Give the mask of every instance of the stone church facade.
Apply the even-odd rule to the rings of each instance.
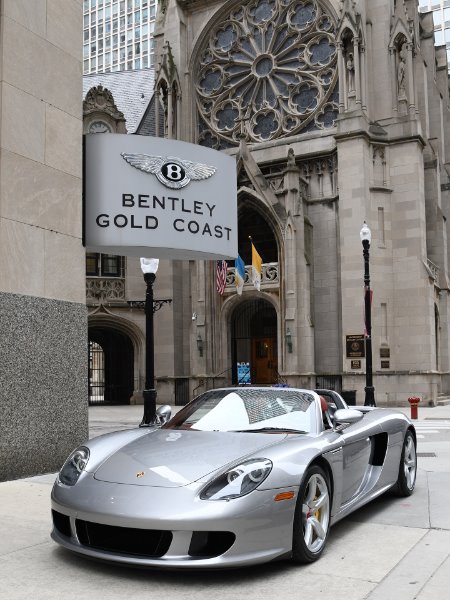
[[[216,293],[214,261],[162,261],[155,288],[155,297],[171,297],[172,306],[155,314],[155,369],[158,381],[158,402],[182,403],[207,388],[240,383],[247,367],[252,384],[326,387],[355,392],[357,404],[364,401],[366,361],[359,342],[363,332],[363,256],[359,232],[365,220],[371,229],[370,272],[372,291],[372,343],[375,395],[378,406],[406,404],[412,394],[433,405],[449,392],[449,298],[447,224],[450,182],[447,159],[450,155],[448,74],[445,48],[434,47],[432,14],[418,14],[416,0],[252,0],[247,2],[204,0],[168,0],[161,2],[155,37],[157,58],[150,133],[200,144],[228,153],[237,159],[239,254],[245,260],[247,276],[251,266],[250,236],[264,261],[260,292],[247,279],[241,296],[235,291],[233,262],[229,263],[224,295]],[[136,321],[134,391],[142,389],[142,349],[143,316],[124,304],[121,318]],[[145,290],[136,267],[129,258],[129,285],[142,298]],[[109,308],[111,323],[120,314]]]

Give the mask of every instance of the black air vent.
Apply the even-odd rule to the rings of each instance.
[[[79,541],[82,545],[97,549],[116,553],[142,556],[156,558],[163,556],[169,548],[172,540],[172,535],[171,531],[151,530],[112,526],[94,523],[81,520],[76,520],[76,530]]]
[[[58,512],[52,509],[52,514],[53,522],[55,529],[61,534],[67,537],[71,537],[70,519],[68,516]]]

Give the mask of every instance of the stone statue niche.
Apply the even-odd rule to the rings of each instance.
[[[353,38],[348,34],[344,42],[344,56],[345,78],[345,91],[347,99],[347,110],[355,110],[357,93],[356,88],[356,81],[355,62]]]
[[[398,44],[397,49],[397,98],[399,105],[399,112],[407,114],[407,104],[408,100],[407,95],[407,75],[406,60],[407,54],[406,47],[406,43],[403,41]]]
[[[348,52],[346,56],[346,67],[347,83],[348,97],[351,98],[356,96],[355,81],[355,68],[353,52]]]

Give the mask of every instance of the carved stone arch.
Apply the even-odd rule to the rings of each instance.
[[[280,260],[282,253],[284,233],[284,229],[277,216],[267,205],[261,197],[255,194],[254,190],[244,187],[238,189],[237,198],[237,209],[238,219],[243,210],[250,208],[260,215],[266,222],[272,231],[277,245],[277,251],[280,262]]]
[[[161,129],[159,121],[159,116],[160,108],[162,105],[164,112],[164,122],[163,126],[164,136],[170,139],[175,139],[180,137],[180,117],[181,87],[178,72],[170,44],[167,40],[162,50],[156,71],[155,80],[155,118],[157,135],[159,135]]]
[[[388,146],[384,144],[372,144],[372,161],[373,185],[377,186],[387,186],[387,156]]]
[[[389,45],[389,49],[393,48],[394,49],[398,47],[400,40],[403,43],[412,42],[409,30],[406,27],[402,20],[397,20],[396,26],[392,29],[390,37]]]
[[[132,389],[130,388],[129,400],[133,394],[143,389],[145,378],[144,368],[145,352],[145,339],[143,333],[136,324],[127,319],[99,310],[88,315],[88,332],[100,331],[104,333],[105,339],[111,338],[111,334],[122,335],[123,342],[127,341],[131,346],[132,350],[125,355],[121,354],[125,351],[125,343],[115,343],[109,348],[116,357],[114,362],[117,363],[119,353],[123,358],[126,357],[129,361],[129,365],[123,368],[124,372],[130,370],[130,378],[132,378]],[[108,348],[104,348],[104,351],[108,352]],[[117,364],[116,369],[120,366]]]
[[[245,140],[241,139],[239,150],[236,157],[237,161],[237,171],[240,176],[242,182],[242,173],[246,175],[250,181],[250,187],[252,190],[252,194],[256,193],[265,203],[269,210],[273,212],[274,218],[278,219],[280,223],[284,223],[286,216],[286,211],[284,206],[280,203],[278,198],[271,187],[269,182],[264,175],[247,146]],[[238,177],[238,187],[240,181]]]
[[[100,132],[127,133],[124,114],[118,110],[113,96],[109,89],[105,88],[100,84],[89,89],[83,102],[83,133],[96,133],[95,128]]]
[[[135,352],[135,356],[143,361],[145,352],[145,335],[135,323],[127,319],[113,314],[105,313],[99,311],[88,315],[88,327],[95,326],[106,327],[115,329],[127,335],[132,341]]]
[[[360,13],[356,13],[354,3],[342,3],[348,5],[342,7],[338,30],[336,37],[338,46],[339,95],[339,109],[340,113],[357,108],[366,109],[367,102],[366,75],[365,36],[365,31]]]
[[[414,19],[411,19],[408,14],[407,8],[404,1],[399,1],[395,3],[394,11],[394,15],[392,19],[389,46],[390,49],[395,47],[396,41],[399,35],[403,35],[408,43],[414,43],[414,26],[413,28]]]
[[[286,241],[293,239],[295,234],[296,229],[295,224],[293,220],[291,215],[289,214],[285,225],[284,232],[284,236],[283,236]]]
[[[279,296],[263,291],[258,292],[255,288],[255,291],[247,291],[244,298],[236,294],[234,294],[225,299],[221,307],[221,321],[224,323],[226,327],[229,326],[234,310],[238,307],[238,305],[244,301],[261,298],[269,302],[275,310],[279,319],[280,315],[280,300]]]

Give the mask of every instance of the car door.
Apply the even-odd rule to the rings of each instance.
[[[364,426],[362,422],[358,422],[345,429],[342,433],[342,450],[343,454],[342,473],[342,488],[341,505],[345,505],[358,495],[362,491],[370,473],[373,443],[373,436],[379,432],[372,427]]]

